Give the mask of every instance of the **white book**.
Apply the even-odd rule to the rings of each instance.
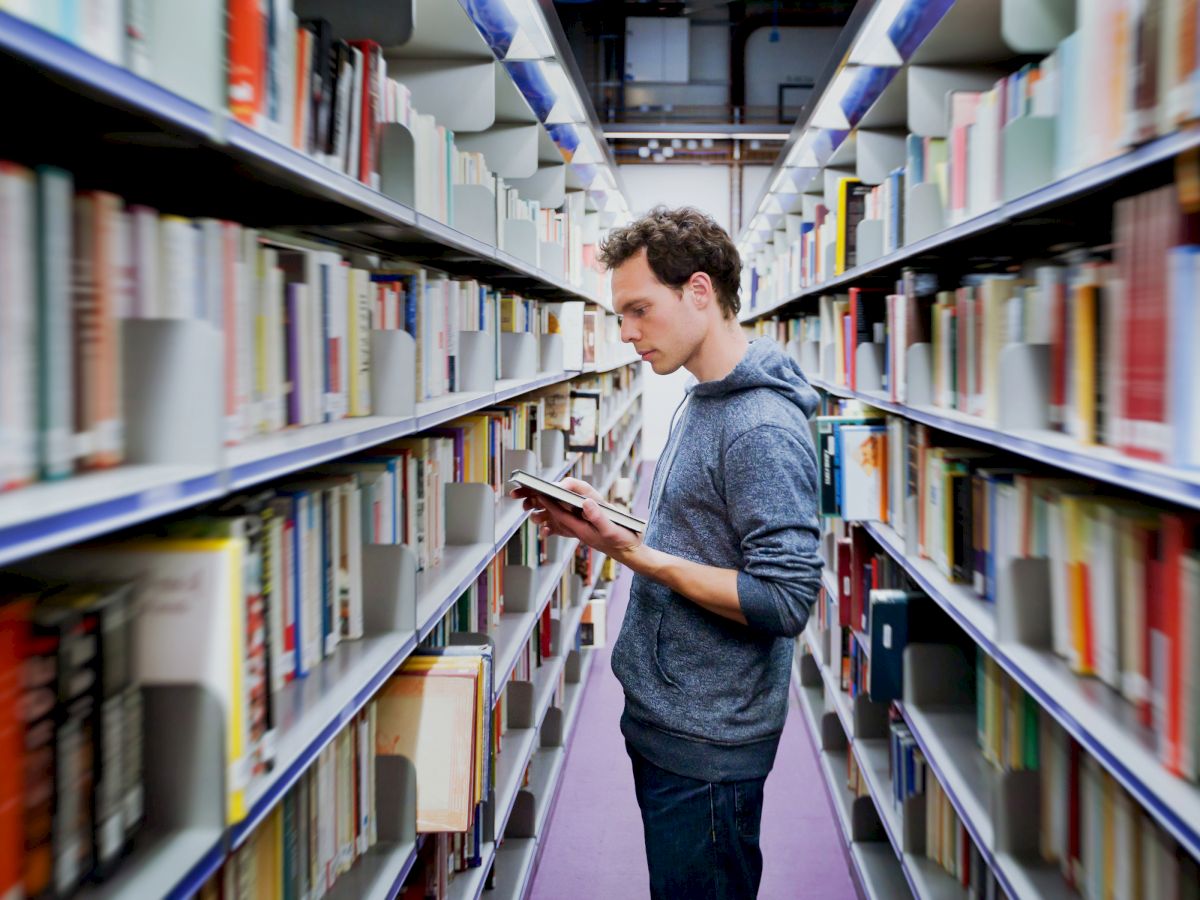
[[[338,351],[337,358],[338,374],[335,418],[342,419],[348,415],[350,403],[350,358],[349,345],[350,333],[349,324],[351,304],[353,299],[350,295],[349,278],[349,266],[338,256],[333,282],[335,288],[334,327],[338,342]]]
[[[159,313],[163,318],[181,319],[194,318],[196,314],[196,294],[198,281],[197,236],[195,225],[191,220],[177,216],[164,216],[160,218],[158,267],[160,275]]]
[[[341,490],[345,501],[343,528],[344,553],[348,563],[346,575],[349,604],[348,629],[345,636],[350,639],[360,639],[364,633],[364,592],[362,558],[363,535],[362,528],[362,493],[355,481],[342,486]]]
[[[122,63],[124,52],[124,24],[122,0],[78,0],[79,31],[80,45],[89,52],[108,62],[118,65]]]
[[[0,242],[0,323],[0,490],[35,480],[37,476],[38,408],[38,351],[37,248],[35,218],[37,190],[33,173],[26,169],[0,162],[0,233],[9,237]]]
[[[353,57],[350,55],[337,73],[336,92],[334,99],[334,141],[333,164],[339,171],[349,173],[350,169],[351,124],[353,87]]]
[[[1068,559],[1065,532],[1065,524],[1061,502],[1051,502],[1047,508],[1047,528],[1049,548],[1052,642],[1054,652],[1063,659],[1070,659],[1072,646],[1070,631]]]
[[[265,323],[266,379],[268,399],[268,411],[266,422],[269,431],[281,431],[287,426],[287,416],[285,390],[286,376],[286,360],[284,349],[283,273],[276,263],[276,257],[273,250],[268,258],[267,274],[267,289],[264,295],[265,307]]]
[[[73,258],[72,209],[74,189],[71,176],[62,170],[44,167],[37,170],[38,200],[37,232],[38,236],[39,332],[38,350],[40,390],[41,394],[39,420],[39,460],[42,478],[66,477],[73,469],[73,456],[71,442],[74,390],[73,328],[71,299],[71,262]]]
[[[1093,642],[1096,649],[1096,667],[1099,678],[1111,687],[1120,688],[1119,651],[1119,610],[1115,590],[1119,580],[1119,556],[1116,535],[1116,512],[1102,503],[1093,507],[1094,513],[1090,535],[1091,540],[1089,572],[1091,584]]]

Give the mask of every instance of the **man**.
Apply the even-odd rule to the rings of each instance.
[[[736,248],[724,230],[695,209],[657,209],[607,238],[600,257],[611,271],[614,309],[622,317],[621,334],[660,375],[684,367],[694,376],[655,472],[646,538],[609,523],[594,502],[585,502],[582,514],[521,491],[543,532],[575,537],[634,570],[630,602],[611,660],[627,698],[621,726],[632,763],[643,824],[653,898],[755,898],[763,864],[758,842],[764,781],[773,764],[787,709],[794,645],[819,591],[818,470],[807,421],[818,402],[797,365],[766,338],[750,343],[737,322],[741,265]],[[602,499],[590,485],[568,477],[561,485],[596,501]]]

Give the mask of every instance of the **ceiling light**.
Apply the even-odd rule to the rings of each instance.
[[[675,138],[671,140],[671,147],[677,149],[681,148],[683,144],[682,140],[679,138]]]
[[[675,151],[673,147],[667,147],[662,150],[662,155],[666,158],[673,158]]]
[[[657,139],[650,139],[648,143],[649,148],[653,150],[657,150],[660,146]]]
[[[639,157],[644,159],[649,158],[650,154],[650,148],[647,146],[640,146],[637,151]]]
[[[713,146],[713,139],[710,137],[703,137],[701,140],[701,146],[705,149],[711,149]]]
[[[695,139],[688,139],[686,143],[687,150],[696,150],[699,146],[699,142]]]

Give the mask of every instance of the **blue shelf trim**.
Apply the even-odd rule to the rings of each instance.
[[[225,861],[226,853],[223,839],[212,848],[182,877],[177,885],[166,895],[169,900],[186,900],[198,894],[203,887],[217,872]]]

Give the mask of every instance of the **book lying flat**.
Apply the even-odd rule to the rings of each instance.
[[[510,474],[510,480],[520,486],[525,487],[567,504],[581,511],[585,497],[539,477],[517,469]],[[602,502],[597,503],[610,522],[638,533],[644,533],[646,529],[645,521],[621,510]]]

